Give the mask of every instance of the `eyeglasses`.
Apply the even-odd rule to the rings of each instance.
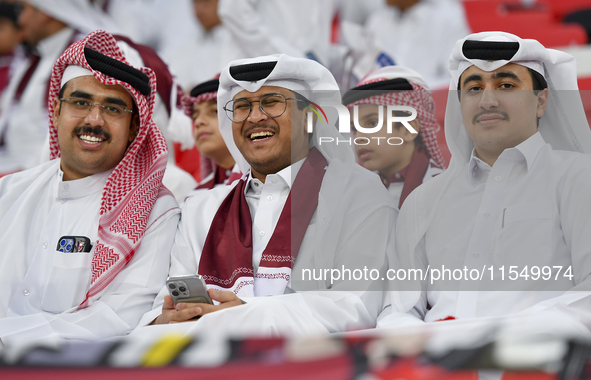
[[[247,119],[250,115],[252,111],[252,103],[258,102],[260,110],[266,115],[273,118],[281,116],[285,112],[287,105],[287,100],[294,100],[308,103],[308,100],[293,98],[286,98],[283,94],[272,93],[263,95],[260,100],[250,101],[245,98],[230,100],[223,108],[228,118],[234,122],[241,122]]]
[[[116,122],[122,120],[125,116],[125,112],[132,113],[134,112],[121,105],[115,104],[108,104],[92,103],[83,98],[60,98],[60,102],[61,102],[65,102],[68,113],[73,117],[82,118],[87,116],[95,105],[101,107],[101,113],[106,122]],[[60,104],[61,109],[61,103]]]

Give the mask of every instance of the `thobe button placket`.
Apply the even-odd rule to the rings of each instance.
[[[495,181],[497,181],[497,182],[501,181],[502,177],[501,179],[501,176],[497,176],[495,177]]]
[[[27,296],[31,293],[29,291],[28,289],[24,289],[23,292],[24,295]]]
[[[276,178],[272,178],[271,181],[274,185],[275,184],[277,183],[277,179]]]
[[[46,242],[42,245],[44,249],[46,249],[48,245],[48,243]]]
[[[266,234],[264,233],[266,232],[262,231],[260,233],[259,231],[259,236],[262,237]]]
[[[66,191],[65,191],[61,194],[64,196],[66,196],[70,194]]]
[[[267,198],[270,202],[272,200],[275,198],[271,195],[268,195]]]

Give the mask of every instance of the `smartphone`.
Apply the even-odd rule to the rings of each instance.
[[[90,252],[92,247],[89,237],[79,236],[62,236],[58,241],[56,250],[62,252],[67,253]]]
[[[207,292],[206,284],[201,275],[196,274],[194,275],[189,275],[168,277],[166,282],[169,293],[171,296],[175,306],[178,302],[201,303],[206,303],[213,304],[213,303]]]

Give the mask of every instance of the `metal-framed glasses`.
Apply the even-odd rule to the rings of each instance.
[[[125,118],[126,113],[133,113],[133,111],[128,109],[124,106],[117,104],[110,104],[92,103],[88,100],[83,98],[60,98],[60,102],[61,102],[65,103],[69,114],[73,117],[82,118],[87,116],[91,111],[94,106],[100,106],[102,117],[108,122],[116,122]],[[61,109],[61,103],[60,104]]]
[[[252,111],[252,103],[258,102],[260,110],[266,115],[273,118],[281,116],[285,111],[287,107],[287,100],[293,100],[308,103],[306,99],[286,98],[284,95],[276,93],[264,94],[259,100],[250,101],[246,98],[235,99],[227,102],[223,108],[228,118],[234,122],[241,122],[247,119],[250,115]]]

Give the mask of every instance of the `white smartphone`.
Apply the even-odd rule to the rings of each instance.
[[[206,284],[201,275],[196,274],[194,275],[189,275],[168,277],[166,282],[169,293],[170,294],[175,306],[178,302],[201,303],[206,303],[213,304],[213,303],[207,292]]]

